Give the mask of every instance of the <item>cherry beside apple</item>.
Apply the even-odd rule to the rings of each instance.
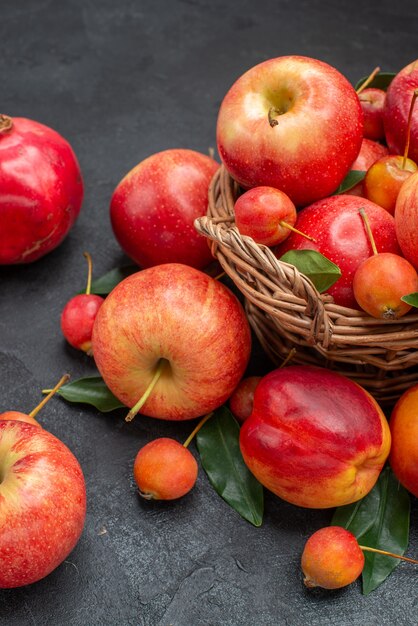
[[[105,299],[100,296],[91,293],[92,269],[92,262],[90,254],[85,251],[84,255],[88,263],[88,274],[86,290],[84,294],[79,294],[70,299],[64,308],[61,314],[61,329],[65,338],[71,346],[85,352],[91,356],[92,354],[92,334],[94,322],[98,312]]]
[[[171,500],[179,498],[187,494],[194,487],[198,473],[198,464],[188,448],[189,444],[200,429],[213,414],[209,414],[203,417],[183,444],[173,439],[165,437],[153,440],[140,449],[135,459],[133,472],[135,481],[138,487],[140,496],[148,500]]]
[[[59,133],[44,125],[29,119],[0,115],[0,264],[20,264],[33,262],[51,251],[61,243],[73,225],[79,213],[83,197],[83,183],[79,165],[71,146]]]
[[[48,393],[38,405],[28,414],[22,412],[11,410],[0,413],[0,420],[20,421],[32,424],[40,427],[41,426],[35,418],[40,411],[50,399],[70,378],[69,374],[64,374],[55,386]]]
[[[354,582],[362,573],[365,563],[364,552],[370,552],[396,558],[410,563],[417,564],[418,560],[396,554],[383,550],[359,544],[354,534],[342,527],[336,526],[329,526],[320,529],[311,535],[304,546],[301,559],[301,566],[304,577],[304,583],[307,588],[321,587],[329,590],[342,588]]]
[[[392,253],[378,253],[366,211],[362,208],[359,212],[362,217],[373,251],[373,255],[363,261],[356,270],[353,280],[353,287],[354,295],[359,306],[371,316],[382,319],[397,319],[409,312],[412,307],[401,299],[404,296],[418,291],[418,275],[412,264],[400,255]]]

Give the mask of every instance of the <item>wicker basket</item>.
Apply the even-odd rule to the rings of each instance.
[[[234,203],[240,192],[239,187],[222,165],[210,185],[208,215],[195,221],[196,229],[212,241],[212,251],[222,267],[245,297],[249,321],[263,348],[275,364],[280,364],[294,347],[293,363],[316,364],[337,370],[355,380],[369,390],[381,404],[392,404],[406,388],[418,382],[418,314],[410,314],[394,321],[378,320],[359,311],[336,305],[328,294],[319,294],[310,280],[293,266],[278,260],[268,247],[256,244],[250,237],[240,235],[234,223]]]

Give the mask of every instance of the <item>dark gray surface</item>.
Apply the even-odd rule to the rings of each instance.
[[[83,286],[86,269],[82,251],[90,250],[96,277],[126,260],[113,237],[108,216],[109,198],[120,178],[143,158],[167,147],[186,147],[204,152],[215,143],[216,114],[224,93],[241,73],[261,60],[284,54],[304,54],[330,62],[353,82],[379,65],[385,71],[396,71],[417,57],[418,4],[414,1],[356,3],[330,0],[221,2],[217,0],[119,0],[59,2],[21,0],[2,4],[0,38],[1,112],[35,119],[56,129],[73,144],[84,174],[86,194],[79,220],[64,244],[48,256],[31,266],[0,269],[0,409],[31,410],[40,398],[39,390],[56,382],[66,370],[74,378],[94,373],[93,361],[65,345],[59,330],[59,315],[67,299]],[[299,567],[300,552],[308,535],[330,521],[330,512],[299,509],[267,494],[265,522],[259,530],[246,523],[215,494],[201,470],[195,490],[180,502],[153,505],[139,500],[132,480],[132,463],[139,447],[154,437],[165,435],[184,440],[191,424],[173,424],[142,418],[127,426],[120,412],[104,416],[95,411],[65,404],[57,398],[40,414],[44,426],[68,444],[82,464],[88,488],[88,517],[82,539],[67,561],[43,581],[20,590],[0,591],[0,623],[9,626],[43,625],[226,626],[328,625],[407,626],[417,624],[416,569],[403,563],[375,593],[363,598],[359,583],[339,592],[309,593],[303,589]],[[413,501],[410,554],[418,554],[417,501]],[[257,350],[249,371],[263,373],[269,366]]]

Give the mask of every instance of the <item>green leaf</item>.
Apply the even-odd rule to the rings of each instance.
[[[379,490],[379,510],[372,526],[358,538],[360,544],[366,546],[385,550],[402,556],[407,549],[409,538],[410,501],[408,491],[400,485],[390,468],[386,467],[383,471],[375,488]],[[365,564],[362,575],[363,589],[363,594],[366,595],[377,588],[400,563],[399,559],[369,552],[365,552]]]
[[[263,487],[252,474],[246,466],[241,453],[239,443],[240,427],[229,410],[224,406],[217,410],[212,417],[206,422],[197,435],[197,445],[203,467],[208,476],[209,480],[219,495],[235,510],[245,519],[258,528],[262,523],[264,500]]]
[[[140,270],[138,266],[131,265],[129,266],[125,266],[118,268],[114,268],[99,278],[92,281],[91,289],[91,293],[101,295],[108,295],[116,285],[128,276]],[[83,289],[80,293],[84,293]]]
[[[389,466],[383,469],[375,486],[361,501],[352,504],[337,508],[330,524],[342,526],[354,534],[361,545],[380,549],[398,554],[403,555],[408,545],[409,533],[410,501],[408,492],[399,483]],[[387,577],[399,563],[398,559],[365,551],[365,564],[362,575],[363,583],[363,593],[366,595],[378,587]]]
[[[342,194],[346,193],[346,192],[354,187],[365,178],[366,172],[359,170],[351,170],[346,176],[340,185],[335,192],[335,195]]]
[[[111,392],[105,384],[103,380],[100,376],[94,376],[79,379],[64,385],[56,392],[66,400],[73,403],[82,403],[92,405],[101,412],[108,412],[124,406]]]
[[[308,250],[291,250],[285,253],[279,260],[294,265],[299,271],[307,276],[313,283],[320,293],[325,291],[335,283],[341,276],[341,272],[338,266],[333,263],[318,251]]]
[[[418,292],[414,292],[401,297],[401,300],[414,307],[418,307]]]
[[[393,79],[396,73],[386,72],[379,72],[368,86],[369,87],[377,88],[386,91]],[[354,88],[358,90],[361,85],[369,78],[365,76],[358,81]]]

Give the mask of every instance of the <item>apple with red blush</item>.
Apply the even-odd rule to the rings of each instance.
[[[308,249],[317,250],[339,267],[342,275],[327,291],[333,297],[336,304],[353,309],[359,309],[353,291],[354,273],[361,262],[372,255],[372,247],[359,212],[360,207],[364,207],[369,219],[371,227],[379,252],[390,252],[400,255],[400,249],[396,237],[394,218],[383,208],[365,199],[360,199],[355,196],[341,194],[326,198],[304,208],[298,214],[298,228],[304,233],[313,237],[315,242],[308,240],[300,235],[293,233],[274,250],[279,259],[286,251]]]
[[[82,470],[76,458],[65,444],[56,437],[37,425],[12,420],[2,419],[0,426],[0,588],[7,589],[31,584],[45,577],[65,560],[78,542],[83,529],[86,512],[86,488]]]
[[[348,172],[360,149],[363,133],[363,115],[357,94],[346,78],[335,68],[317,59],[294,55],[272,58],[253,67],[239,77],[229,90],[222,101],[217,120],[217,142],[219,154],[230,175],[245,189],[257,186],[270,186],[279,189],[288,195],[296,206],[304,206],[335,191]]]
[[[29,119],[0,115],[0,265],[32,263],[57,247],[67,235],[79,214],[83,197],[83,183],[80,168],[75,154],[69,143],[56,131],[38,122]]]
[[[361,499],[372,489],[389,454],[391,437],[388,423],[382,410],[372,396],[359,385],[342,375],[325,368],[293,365],[274,370],[262,378],[255,389],[253,410],[240,429],[240,445],[244,460],[251,471],[264,486],[284,500],[299,506],[311,508],[325,508],[345,505]]]
[[[360,151],[352,165],[351,170],[366,172],[375,161],[389,154],[388,148],[379,142],[371,140],[372,139],[363,138],[361,145]],[[363,188],[363,181],[361,181],[346,191],[345,193],[349,195],[354,195],[364,197]]]
[[[224,285],[201,271],[186,265],[166,263],[140,271],[125,279],[114,288],[100,308],[94,324],[92,342],[94,359],[105,382],[116,397],[131,410],[126,418],[131,420],[138,411],[152,417],[172,420],[191,419],[205,414],[222,405],[229,397],[241,379],[248,363],[251,347],[250,327],[243,308],[236,296]]]
[[[396,235],[403,255],[418,271],[418,176],[418,172],[415,172],[402,184],[396,202],[394,215],[395,219]]]
[[[386,96],[386,92],[381,89],[373,87],[367,87],[358,94],[359,99],[363,113],[364,127],[363,134],[365,138],[376,141],[380,140],[384,140],[385,136],[383,124],[383,110]]]
[[[410,112],[411,100],[415,91],[418,89],[418,60],[415,60],[400,70],[395,76],[391,82],[387,90],[383,112],[383,119],[386,142],[391,152],[400,155],[404,154],[406,142],[407,142],[408,122]],[[418,162],[418,110],[416,107],[411,117],[409,156],[413,161]]]
[[[135,167],[119,182],[112,195],[110,206],[111,223],[115,236],[123,250],[135,263],[144,268],[164,263],[176,262],[189,265],[199,269],[204,269],[214,260],[206,239],[194,229],[194,219],[206,215],[208,200],[208,188],[213,177],[219,166],[214,159],[197,151],[185,149],[170,149],[152,155],[142,161]]]

